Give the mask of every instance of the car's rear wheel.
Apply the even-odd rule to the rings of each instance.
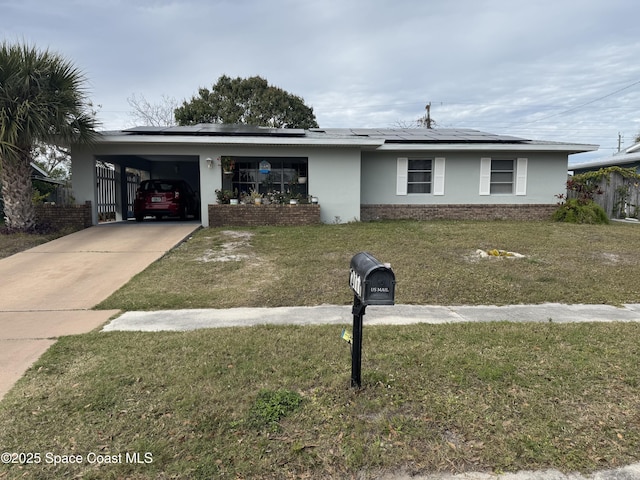
[[[135,220],[138,222],[142,222],[144,217],[143,215],[137,214],[135,216]]]

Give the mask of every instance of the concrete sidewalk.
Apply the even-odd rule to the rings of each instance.
[[[100,327],[119,311],[94,311],[90,309],[126,283],[132,276],[144,269],[201,226],[194,222],[123,222],[96,226],[68,235],[0,260],[0,399],[24,373],[55,341],[58,336],[85,333]]]
[[[434,324],[468,322],[508,321],[515,322],[640,322],[640,304],[630,304],[619,307],[604,305],[583,305],[543,304],[538,305],[484,306],[429,306],[401,305],[377,307],[373,306],[367,307],[364,319],[365,325],[388,324],[397,325],[417,323],[430,323]],[[310,307],[249,308],[176,310],[143,312],[127,312],[112,321],[104,327],[102,331],[180,331],[204,328],[229,327],[240,327],[264,324],[286,325],[335,324],[348,324],[352,322],[351,306],[322,305]]]

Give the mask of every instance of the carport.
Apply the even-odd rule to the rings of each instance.
[[[203,226],[208,226],[207,205],[216,203],[215,189],[220,188],[222,173],[212,160],[225,154],[218,145],[211,143],[211,138],[206,136],[160,135],[146,132],[155,131],[153,127],[146,127],[142,133],[138,133],[133,130],[123,131],[102,132],[98,140],[90,145],[71,144],[73,195],[77,204],[91,203],[93,224],[97,225],[104,216],[108,214],[116,221],[132,219],[132,204],[138,184],[144,179],[173,179],[186,181],[200,198],[201,204],[200,218]],[[106,167],[100,170],[105,178],[98,178],[99,167]]]
[[[199,190],[200,182],[198,160],[198,156],[178,155],[98,155],[95,163],[96,173],[96,207],[99,221],[114,220],[119,221],[133,218],[133,204],[137,188],[141,181],[153,178],[165,178],[185,180],[195,191]]]
[[[107,165],[114,182],[112,209],[116,220],[123,220],[130,217],[130,200],[133,195],[127,186],[145,179],[179,179],[187,181],[200,197],[200,216],[203,227],[209,226],[209,206],[218,204],[216,191],[232,189],[244,192],[257,189],[283,193],[294,184],[298,194],[308,196],[312,194],[321,201],[320,220],[326,223],[348,221],[360,218],[360,182],[362,149],[375,149],[383,144],[385,140],[349,133],[339,133],[231,125],[202,124],[182,127],[139,127],[120,131],[102,132],[97,141],[89,145],[71,144],[73,193],[77,204],[91,203],[93,224],[99,222],[97,163]],[[224,175],[222,160],[233,158],[239,164],[232,177]]]

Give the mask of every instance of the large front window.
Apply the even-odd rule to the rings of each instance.
[[[224,175],[224,189],[237,190],[239,194],[246,193],[253,191],[263,194],[267,194],[275,192],[289,194],[300,194],[303,198],[308,195],[307,183],[308,171],[308,159],[303,157],[231,157],[235,165],[231,175]]]

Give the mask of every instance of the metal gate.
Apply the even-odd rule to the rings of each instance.
[[[127,218],[133,218],[134,214],[133,213],[134,203],[136,192],[141,180],[141,177],[139,173],[129,172],[129,170],[126,174],[127,190]]]
[[[107,163],[96,163],[97,192],[97,204],[98,218],[100,222],[109,221],[115,221],[118,207],[116,170],[114,165]],[[138,172],[126,171],[126,209],[122,212],[122,219],[133,218],[133,210],[136,191],[141,179],[141,175]]]
[[[104,163],[96,163],[97,192],[97,209],[99,222],[110,221],[115,220],[116,212],[116,175],[115,168],[112,164]]]

